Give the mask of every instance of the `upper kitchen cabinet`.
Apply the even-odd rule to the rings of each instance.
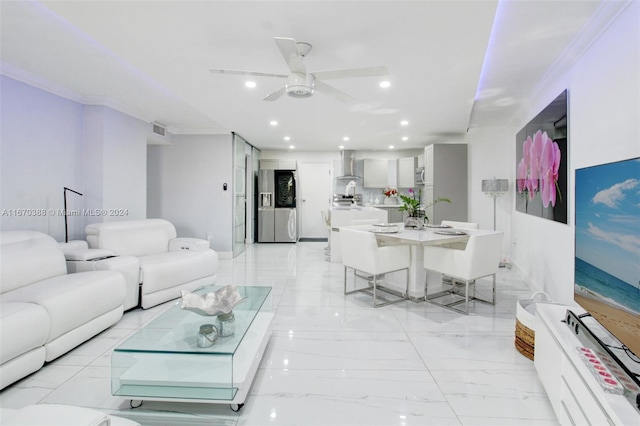
[[[397,188],[412,188],[416,185],[415,176],[415,172],[418,165],[418,157],[408,157],[404,158],[399,158],[397,161]]]
[[[388,166],[388,160],[384,159],[363,159],[363,187],[368,188],[385,188],[388,184],[389,171]]]
[[[439,203],[427,209],[426,213],[431,223],[438,224],[443,220],[467,221],[468,200],[467,167],[467,144],[434,144],[426,147],[424,156],[425,178],[424,203],[428,205],[440,197],[449,198],[451,203]]]
[[[296,160],[289,160],[267,159],[260,159],[260,170],[296,170]]]

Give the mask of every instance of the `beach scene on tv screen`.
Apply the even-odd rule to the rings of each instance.
[[[623,161],[576,170],[575,185],[576,189],[575,258],[575,291],[576,299],[588,312],[596,311],[598,320],[604,319],[607,323],[604,327],[617,329],[610,330],[624,342],[624,335],[632,340],[637,339],[640,332],[640,158]]]

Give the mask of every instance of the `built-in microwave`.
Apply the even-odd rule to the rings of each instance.
[[[418,184],[425,184],[425,171],[424,167],[419,167],[415,169],[415,183]]]

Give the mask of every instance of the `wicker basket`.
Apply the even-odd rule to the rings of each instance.
[[[520,353],[531,360],[534,360],[535,333],[535,304],[539,302],[549,302],[551,298],[544,292],[537,292],[532,295],[531,299],[520,300],[517,302],[516,313],[515,340],[515,347]]]

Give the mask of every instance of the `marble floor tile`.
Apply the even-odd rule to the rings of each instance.
[[[117,324],[45,366],[37,372],[0,391],[0,423],[15,410],[34,403],[54,403],[84,406],[135,420],[144,425],[221,425],[226,426],[301,425],[399,425],[557,425],[557,421],[531,362],[514,349],[515,310],[517,301],[534,294],[515,269],[501,269],[497,275],[497,302],[493,306],[474,301],[470,315],[466,316],[423,302],[406,301],[377,309],[371,307],[371,297],[365,294],[343,295],[343,266],[323,260],[326,242],[306,242],[294,244],[248,244],[244,253],[233,259],[220,259],[217,284],[268,286],[272,288],[273,334],[243,407],[237,414],[226,404],[203,404],[145,401],[141,407],[132,409],[128,399],[111,395],[110,368],[112,350],[122,341],[176,303],[172,301],[146,310],[134,309],[126,312]],[[477,291],[486,293],[488,281],[480,283]]]

